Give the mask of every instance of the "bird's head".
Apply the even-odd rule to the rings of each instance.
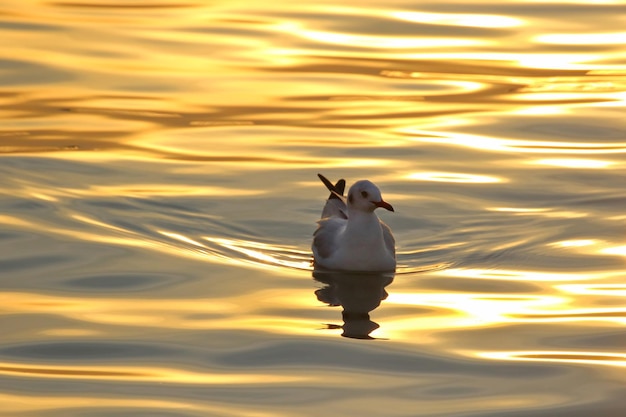
[[[348,193],[347,202],[349,208],[352,209],[367,212],[373,212],[376,208],[381,207],[393,212],[394,210],[392,206],[383,200],[379,188],[371,182],[367,180],[360,180],[353,184]]]

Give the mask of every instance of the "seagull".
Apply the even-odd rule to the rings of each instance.
[[[312,246],[315,268],[321,268],[330,270],[372,272],[390,272],[395,271],[396,264],[395,253],[395,241],[390,228],[381,221],[374,212],[376,208],[381,207],[393,212],[393,207],[382,199],[380,190],[376,185],[367,180],[359,180],[349,189],[346,203],[343,194],[345,187],[345,180],[341,179],[334,185],[322,175],[318,174],[319,179],[324,183],[331,193],[323,209],[321,219],[315,232]]]

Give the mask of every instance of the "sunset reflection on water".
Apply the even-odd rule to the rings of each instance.
[[[625,255],[626,81],[622,1],[474,2],[462,0],[419,5],[402,0],[389,4],[376,1],[295,3],[137,1],[126,4],[104,0],[60,1],[6,0],[0,8],[0,109],[3,121],[0,131],[0,321],[0,403],[4,412],[24,416],[62,415],[282,416],[316,416],[324,412],[364,416],[435,415],[485,417],[622,416],[624,408]],[[379,215],[395,231],[399,267],[393,277],[318,273],[311,266],[310,239],[328,193],[315,177],[319,171],[334,181],[374,180],[397,212]]]

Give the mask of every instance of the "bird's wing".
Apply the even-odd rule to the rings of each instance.
[[[334,186],[324,175],[318,173],[317,175],[331,193],[328,199],[336,198],[340,199],[344,192],[346,183],[344,179],[338,180]]]
[[[390,227],[381,221],[381,225],[382,229],[384,242],[387,249],[393,256],[395,259],[395,239],[391,231]]]
[[[328,218],[332,218],[334,217],[344,219],[348,219],[346,204],[342,200],[334,198],[335,199],[328,199],[325,204],[322,212],[321,219]]]
[[[347,207],[343,198],[346,183],[344,179],[338,180],[336,184],[333,185],[327,178],[320,174],[317,175],[330,192],[330,193],[322,212],[321,218],[336,217],[347,219]]]
[[[334,253],[337,248],[337,237],[345,226],[348,220],[336,217],[330,217],[318,221],[318,227],[314,233],[314,237],[312,247],[314,253],[314,257],[317,259],[330,257]]]

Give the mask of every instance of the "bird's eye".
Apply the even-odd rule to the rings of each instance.
[[[361,194],[361,195],[363,198],[367,198],[368,197],[368,193],[366,191],[362,191]]]

